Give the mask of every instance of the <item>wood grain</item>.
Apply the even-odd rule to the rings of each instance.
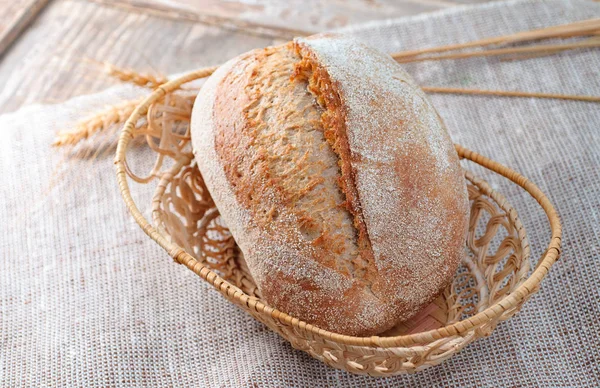
[[[7,49],[20,34],[47,4],[50,0],[34,0],[20,1],[0,0],[0,59]]]
[[[253,1],[181,0],[92,0],[105,4],[174,17],[179,17],[212,24],[217,23],[222,26],[231,26],[256,31],[278,31],[288,37],[324,31],[364,22],[413,15],[449,7],[460,4],[460,0],[353,0],[349,1],[337,0],[297,0],[277,1],[257,0]],[[483,2],[487,0],[466,0],[473,2]]]
[[[253,20],[248,20],[217,12],[211,12],[200,6],[201,4],[192,3],[195,7],[186,7],[183,1],[178,2],[146,0],[88,0],[101,4],[122,9],[131,12],[142,12],[165,18],[195,22],[219,27],[219,28],[238,31],[251,35],[256,35],[271,38],[278,38],[288,40],[298,36],[310,35],[312,32],[308,30],[296,29],[272,23],[263,23]]]

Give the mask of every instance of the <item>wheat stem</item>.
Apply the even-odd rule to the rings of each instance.
[[[593,39],[592,41],[587,41],[575,43],[552,45],[539,45],[524,47],[493,49],[481,51],[449,54],[431,56],[403,58],[397,60],[398,63],[406,63],[427,61],[436,60],[459,59],[475,57],[493,56],[511,54],[534,53],[555,53],[561,51],[586,48],[600,47],[600,40]]]
[[[552,55],[558,53],[563,50],[549,50],[545,52],[529,53],[524,53],[518,54],[511,56],[505,57],[499,60],[506,62],[508,61],[525,60],[539,58]],[[596,36],[584,40],[581,42],[600,42],[600,37]]]
[[[530,97],[534,98],[557,99],[572,100],[590,102],[600,102],[600,97],[595,96],[575,95],[540,93],[530,92],[512,91],[492,90],[470,89],[439,87],[422,87],[423,90],[429,93],[458,94],[483,95],[514,97]]]
[[[484,47],[492,45],[504,45],[544,39],[557,38],[570,38],[578,36],[593,35],[597,34],[600,29],[600,19],[590,19],[588,20],[523,32],[478,40],[470,42],[415,50],[405,51],[392,54],[392,57],[398,60],[409,58],[421,55],[444,52],[476,47]]]

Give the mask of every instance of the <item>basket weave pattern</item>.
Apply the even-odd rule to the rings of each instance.
[[[379,336],[367,337],[353,337],[327,332],[265,305],[244,261],[243,256],[220,216],[195,164],[191,150],[189,121],[195,94],[181,89],[183,85],[212,73],[212,68],[189,73],[158,88],[134,111],[120,137],[116,160],[118,179],[125,202],[139,225],[178,262],[185,265],[211,284],[227,298],[286,339],[296,348],[305,351],[328,365],[354,373],[384,376],[417,371],[442,362],[476,339],[490,334],[500,321],[510,318],[539,287],[539,283],[560,253],[560,225],[554,209],[539,189],[517,173],[457,145],[457,150],[462,158],[469,159],[513,180],[536,198],[548,215],[553,235],[546,253],[532,274],[529,259],[530,250],[525,230],[515,210],[503,196],[469,172],[465,173],[471,207],[469,230],[465,248],[467,253],[453,281],[438,299],[414,318]],[[156,154],[156,162],[147,177],[139,177],[129,169],[126,158],[127,146],[135,138],[145,138],[147,144]],[[156,183],[151,207],[154,227],[144,217],[131,197],[128,178],[140,184]]]

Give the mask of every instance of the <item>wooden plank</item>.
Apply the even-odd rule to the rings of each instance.
[[[91,0],[101,3],[136,10],[213,24],[217,23],[223,26],[237,26],[237,28],[279,31],[287,37],[310,33],[320,32],[363,22],[408,16],[454,6],[465,0],[354,0],[350,1],[330,0],[247,1],[187,0]],[[469,0],[483,3],[490,0]]]
[[[0,59],[8,48],[29,24],[48,3],[50,0],[32,0],[22,1],[0,0]]]
[[[189,7],[183,2],[176,1],[132,0],[88,0],[101,4],[114,7],[117,7],[130,12],[142,12],[166,18],[196,22],[208,25],[217,26],[220,28],[243,32],[247,34],[289,40],[297,36],[311,35],[310,30],[296,29],[270,23],[263,23],[251,20],[245,20],[217,12],[213,13],[208,12],[202,7],[202,3],[191,3],[195,6]]]
[[[16,110],[24,104],[36,102],[59,102],[77,95],[98,92],[118,82],[104,75],[89,59],[112,62],[117,65],[151,72],[155,70],[168,74],[221,63],[234,56],[257,47],[263,47],[274,43],[273,39],[249,35],[192,22],[162,18],[142,13],[134,13],[85,1],[69,0],[59,0],[51,3],[46,10],[12,47],[0,64],[0,113]]]

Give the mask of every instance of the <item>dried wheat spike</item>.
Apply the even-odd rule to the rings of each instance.
[[[113,125],[124,123],[134,110],[136,106],[140,103],[139,99],[127,101],[111,106],[104,110],[98,112],[93,116],[78,123],[73,130],[66,130],[58,132],[57,136],[52,146],[70,146],[75,145],[81,141],[87,139],[91,136],[108,128]]]
[[[168,81],[168,79],[162,74],[155,75],[143,73],[140,73],[132,69],[122,68],[116,66],[107,62],[102,62],[104,70],[107,74],[125,82],[129,82],[144,87],[148,87],[154,89]]]

